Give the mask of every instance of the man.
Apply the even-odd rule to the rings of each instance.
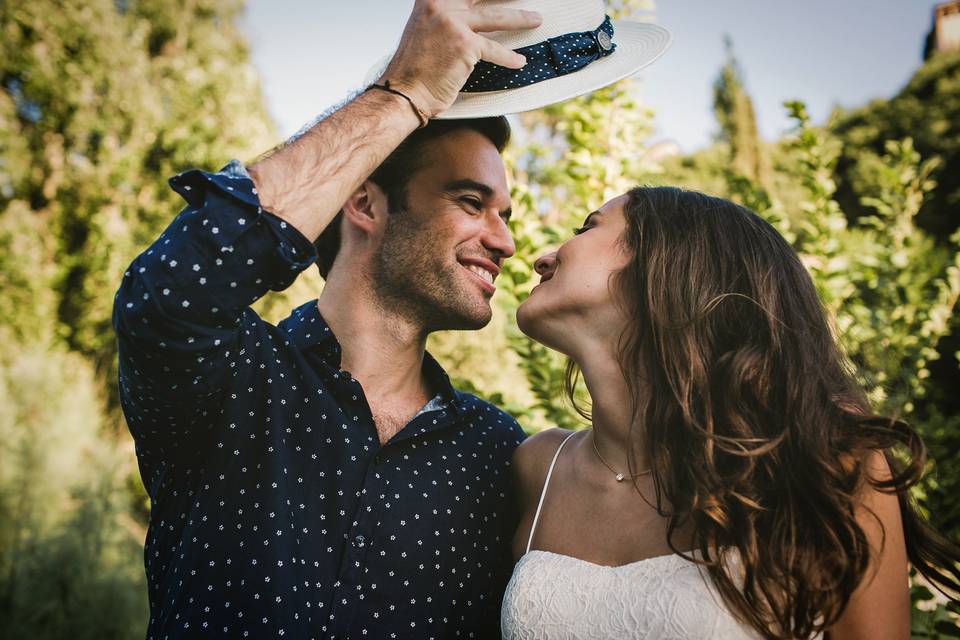
[[[507,466],[524,433],[510,417],[477,397],[455,391],[440,366],[423,349],[431,331],[480,328],[488,322],[496,275],[515,248],[506,226],[511,210],[501,152],[510,134],[503,117],[425,123],[436,114],[489,115],[491,90],[513,111],[538,107],[586,91],[566,77],[591,64],[583,86],[600,87],[652,61],[658,50],[639,63],[611,56],[613,28],[600,1],[559,1],[552,29],[541,30],[539,14],[464,0],[417,0],[397,51],[376,84],[284,148],[247,168],[234,162],[218,174],[189,171],[170,180],[189,205],[126,272],[115,302],[114,325],[119,339],[121,399],[152,505],[145,554],[151,610],[148,638],[200,637],[393,638],[497,637],[502,594],[512,566],[509,544],[516,522]],[[302,305],[276,327],[263,321],[248,307],[269,289],[282,290],[316,259],[327,282],[319,299]],[[530,32],[529,64],[497,39]]]
[[[440,638],[497,636],[500,600],[510,569],[508,544],[515,524],[507,465],[524,433],[509,416],[473,396],[454,391],[440,366],[424,352],[426,336],[434,330],[478,328],[488,323],[495,276],[514,248],[506,223],[511,211],[501,152],[510,133],[505,119],[436,122],[418,132],[385,164],[384,160],[420,123],[420,110],[431,116],[449,107],[480,57],[507,67],[521,67],[523,58],[478,34],[477,30],[524,29],[539,23],[532,13],[426,0],[417,3],[397,53],[384,75],[391,90],[368,90],[287,147],[244,170],[235,163],[219,175],[191,171],[170,181],[189,205],[128,270],[117,295],[114,322],[120,343],[122,400],[153,509],[145,551],[151,609],[148,637]],[[269,289],[282,290],[317,257],[312,243],[340,212],[331,243],[337,258],[320,261],[328,281],[319,300],[302,305],[275,328],[247,307]]]

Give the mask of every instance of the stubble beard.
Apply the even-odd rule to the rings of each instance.
[[[441,330],[473,330],[482,328],[489,323],[492,313],[488,301],[479,302],[476,294],[464,290],[464,274],[459,273],[464,268],[453,258],[451,248],[442,245],[428,227],[417,224],[410,212],[403,211],[390,214],[381,247],[374,260],[372,286],[379,303],[385,312],[403,317],[406,321],[421,327],[425,333]]]

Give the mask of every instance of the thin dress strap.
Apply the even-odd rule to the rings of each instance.
[[[551,476],[560,453],[566,443],[576,432],[572,432],[565,438],[559,446],[550,464],[540,496],[538,504],[530,531],[525,553],[530,551],[530,549],[535,531],[540,515]]]

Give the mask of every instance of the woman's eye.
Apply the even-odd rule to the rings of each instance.
[[[573,230],[573,234],[576,235],[580,235],[592,227],[589,226],[583,226],[576,228]]]

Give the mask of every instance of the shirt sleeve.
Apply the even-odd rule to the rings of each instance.
[[[256,314],[248,307],[269,290],[281,291],[317,258],[314,245],[291,225],[261,208],[254,185],[236,160],[218,174],[193,170],[171,178],[170,186],[186,200],[187,206],[157,239],[125,271],[114,302],[113,325],[118,339],[120,398],[131,431],[139,447],[151,439],[186,434],[196,420],[217,408],[231,375],[230,362],[240,348],[243,317]]]

